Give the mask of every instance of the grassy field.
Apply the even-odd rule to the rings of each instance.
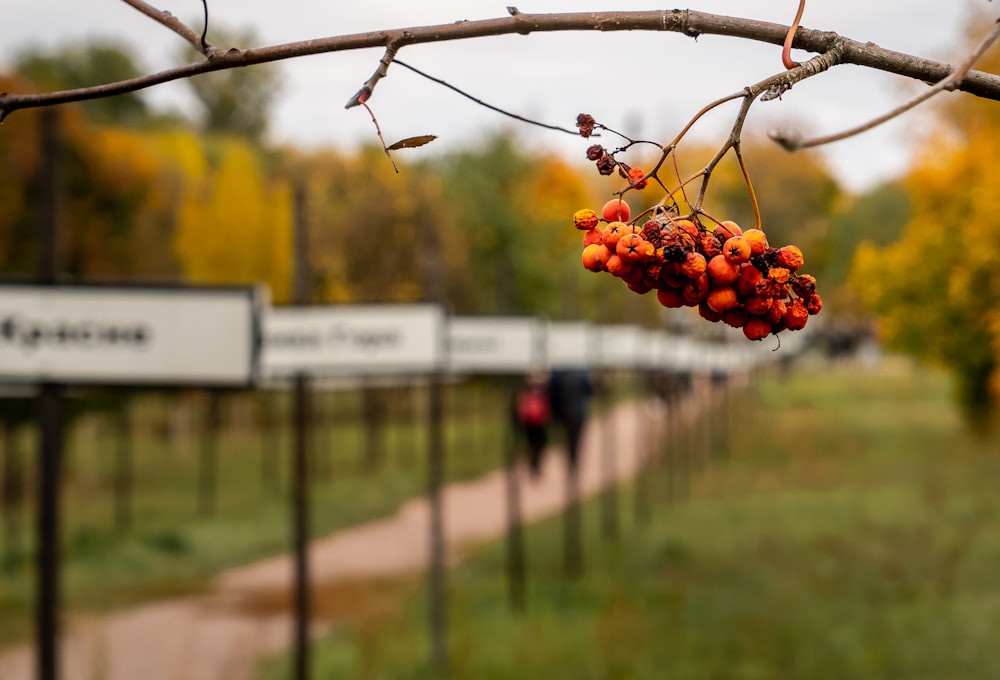
[[[450,678],[485,680],[544,678],[548,680],[868,679],[1000,678],[996,641],[1000,623],[1000,493],[1000,440],[974,441],[965,432],[950,401],[949,382],[941,375],[892,361],[873,373],[854,368],[814,366],[783,379],[766,378],[738,397],[734,431],[727,442],[719,437],[710,467],[693,481],[688,499],[669,504],[663,466],[648,475],[656,496],[651,520],[642,527],[627,521],[625,537],[615,545],[599,539],[596,502],[585,507],[587,572],[577,583],[562,577],[561,521],[553,520],[531,528],[528,534],[529,582],[527,611],[514,615],[507,606],[502,545],[489,545],[450,574]],[[445,677],[428,669],[424,599],[421,582],[378,587],[378,606],[365,606],[317,647],[315,677],[417,679]],[[285,662],[275,660],[262,669],[263,678],[287,678]]]
[[[198,592],[219,570],[289,549],[291,527],[288,503],[288,478],[290,441],[287,394],[278,400],[278,428],[273,437],[263,433],[252,395],[237,396],[227,407],[216,446],[217,464],[214,512],[207,514],[200,509],[201,457],[205,444],[201,426],[206,404],[195,395],[176,400],[158,394],[137,400],[132,409],[134,498],[129,528],[116,527],[114,497],[115,455],[119,440],[113,422],[98,416],[81,417],[67,432],[63,502],[64,569],[62,573],[65,607],[70,614],[103,610],[157,597]],[[393,404],[379,428],[383,460],[375,469],[368,469],[359,393],[321,393],[316,396],[317,426],[311,436],[314,444],[312,510],[314,535],[390,513],[403,501],[426,491],[426,396],[420,389],[391,396],[397,402],[415,397],[413,404]],[[469,478],[501,464],[507,400],[495,384],[452,385],[445,393],[449,416],[444,435],[450,454],[446,473],[449,479]],[[4,545],[10,515],[0,518],[0,645],[30,637],[34,589],[32,547],[34,434],[27,428],[19,434],[19,454],[29,478],[26,486],[29,502],[12,518],[21,524],[19,546]],[[181,425],[169,433],[168,416]]]

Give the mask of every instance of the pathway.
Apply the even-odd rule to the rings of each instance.
[[[72,621],[63,644],[61,666],[63,680],[248,680],[262,657],[288,649],[292,638],[290,617],[286,613],[240,605],[269,596],[281,598],[291,589],[291,558],[285,554],[226,571],[217,577],[209,594],[150,603],[91,619]],[[394,515],[334,533],[311,544],[309,557],[315,587],[410,575],[425,570],[429,552],[429,504],[422,498],[406,501]],[[504,536],[506,521],[506,486],[502,469],[473,480],[448,485],[443,492],[446,540],[452,560],[459,558],[463,547]],[[661,406],[654,401],[617,406],[609,415],[615,423],[617,475],[621,479],[632,477],[639,463],[639,444],[650,445],[649,435],[663,422]],[[565,499],[564,458],[549,450],[540,478],[531,478],[526,469],[520,467],[522,514],[527,523],[559,512]],[[580,488],[582,496],[592,496],[602,488],[601,455],[603,419],[592,419],[582,445]],[[30,680],[33,676],[33,651],[29,644],[0,651],[0,680]],[[316,634],[322,634],[329,621],[316,625]]]

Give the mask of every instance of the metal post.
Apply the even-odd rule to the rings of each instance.
[[[619,537],[619,516],[616,454],[617,450],[616,431],[614,420],[614,397],[610,375],[606,377],[604,385],[605,389],[605,400],[606,408],[604,417],[603,432],[602,470],[604,481],[604,491],[601,504],[602,514],[602,537],[608,541],[616,541]]]
[[[132,457],[132,425],[129,400],[126,398],[122,403],[116,415],[117,434],[116,441],[116,470],[114,483],[115,493],[115,526],[118,531],[126,531],[131,527],[132,519],[132,490],[133,480]]]
[[[504,417],[503,422],[507,423],[504,440],[504,460],[506,480],[507,502],[507,563],[509,604],[514,611],[524,610],[525,600],[525,577],[523,528],[521,512],[520,489],[517,467],[517,448],[522,439],[516,435],[514,424],[509,417]],[[513,388],[512,386],[509,402],[513,402]]]
[[[646,524],[650,518],[649,480],[648,475],[649,459],[651,451],[645,439],[641,436],[637,438],[635,454],[638,460],[634,485],[634,518],[637,525]],[[640,433],[644,432],[642,420],[642,412],[640,408],[636,408],[636,432]]]
[[[294,566],[293,588],[294,614],[293,646],[294,650],[294,680],[307,680],[310,676],[310,656],[309,633],[310,609],[309,593],[310,587],[308,550],[310,526],[309,480],[309,382],[307,377],[300,373],[294,379],[292,483],[291,495]]]
[[[12,566],[20,561],[23,549],[22,536],[24,485],[24,476],[20,452],[17,440],[17,429],[14,419],[6,419],[4,423],[4,434],[3,506],[4,524],[4,558],[3,562]]]
[[[581,576],[583,572],[583,554],[582,541],[581,510],[579,492],[579,453],[580,437],[583,429],[582,424],[578,427],[571,425],[567,429],[567,445],[569,452],[567,457],[566,480],[566,506],[564,512],[564,572],[567,577],[574,578]]]
[[[38,392],[39,455],[37,481],[37,561],[36,647],[38,680],[57,680],[59,664],[58,652],[60,600],[59,576],[60,558],[60,493],[63,438],[62,386],[43,382]],[[40,232],[39,251],[39,276],[41,284],[54,285],[59,271],[60,173],[61,140],[59,139],[57,109],[48,108],[41,112]]]
[[[430,554],[429,577],[430,661],[433,668],[442,673],[446,673],[448,668],[445,551],[442,490],[444,475],[444,459],[445,453],[443,430],[444,413],[443,402],[443,387],[440,375],[433,375],[429,386],[428,423],[428,492],[430,503]]]
[[[209,517],[214,516],[217,506],[217,488],[218,446],[220,419],[221,398],[217,391],[210,391],[208,399],[207,410],[205,417],[200,461],[198,509],[201,516]]]

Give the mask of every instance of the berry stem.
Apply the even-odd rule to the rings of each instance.
[[[799,0],[799,3],[797,12],[784,41],[782,55],[782,62],[786,69],[790,70],[801,65],[799,63],[791,59],[791,49],[793,40],[803,14],[806,0]]]
[[[752,182],[745,162],[741,152],[740,144],[736,143],[733,147],[736,156],[747,187],[754,214],[755,223],[756,229],[761,229],[762,225],[761,216],[758,202]]]

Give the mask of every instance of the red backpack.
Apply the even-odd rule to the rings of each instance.
[[[543,426],[549,423],[551,414],[548,396],[545,390],[538,388],[526,388],[519,393],[517,399],[517,413],[522,424],[530,426]]]

